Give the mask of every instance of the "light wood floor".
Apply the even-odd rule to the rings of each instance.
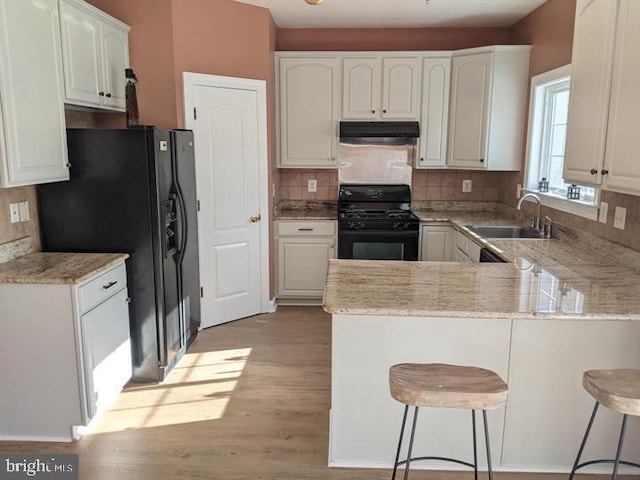
[[[257,316],[202,331],[185,357],[163,385],[128,387],[114,407],[99,418],[88,436],[73,444],[0,442],[0,452],[79,453],[80,478],[84,480],[253,479],[334,479],[338,480],[389,479],[389,470],[331,469],[327,467],[328,421],[330,402],[330,317],[317,307],[280,307],[277,313]],[[450,473],[427,471],[414,471],[411,480],[472,480],[472,473]],[[566,480],[567,475],[497,474],[496,480]],[[603,479],[608,477],[584,475],[576,479]],[[640,475],[626,476],[626,480],[639,479]]]

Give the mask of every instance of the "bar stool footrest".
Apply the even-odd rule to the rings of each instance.
[[[581,468],[595,464],[614,464],[616,459],[599,459],[597,460],[593,460],[581,463],[574,468],[574,473]],[[619,460],[618,463],[620,465],[632,466],[633,467],[640,468],[640,464],[622,460]]]
[[[430,456],[425,456],[421,457],[414,457],[407,460],[400,461],[395,465],[398,467],[407,463],[407,461],[412,462],[416,461],[431,460],[436,460],[450,462],[459,464],[465,466],[467,466],[475,470],[475,465],[471,463],[456,459],[446,457]]]

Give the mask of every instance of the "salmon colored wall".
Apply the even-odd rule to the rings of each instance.
[[[279,29],[277,49],[283,51],[362,51],[445,50],[458,49],[497,44],[510,44],[510,30],[506,28],[351,28],[338,29],[331,28],[320,28],[316,29]]]
[[[174,69],[173,38],[171,0],[88,0],[91,4],[131,26],[129,36],[130,64],[138,79],[138,103],[141,123],[152,124],[165,129],[178,127],[177,107],[175,101],[175,93],[176,87]],[[125,127],[124,115],[103,114],[98,118],[98,126]]]
[[[191,72],[269,80],[272,73],[269,36],[272,32],[271,17],[266,9],[229,0],[172,0],[173,32],[176,92],[175,103],[180,106],[178,110],[178,123],[184,125],[183,113],[182,72]]]
[[[530,75],[533,76],[571,62],[575,9],[576,4],[575,0],[549,0],[512,27],[512,43],[517,44],[529,44],[533,46],[530,59]]]

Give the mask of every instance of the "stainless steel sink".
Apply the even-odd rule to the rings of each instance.
[[[533,228],[524,226],[482,226],[466,225],[467,228],[474,233],[484,238],[503,239],[507,239],[511,238],[516,239],[542,239],[544,238],[542,234]]]

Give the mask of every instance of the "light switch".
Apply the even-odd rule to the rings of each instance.
[[[308,192],[317,192],[317,180],[315,179],[309,179],[308,182]]]
[[[604,202],[600,202],[599,218],[599,222],[602,223],[607,223],[608,208],[608,203]]]
[[[10,207],[10,222],[13,223],[17,223],[20,221],[19,208],[19,204],[17,203],[13,203],[9,205]]]
[[[615,210],[614,223],[614,227],[618,229],[624,230],[625,228],[626,214],[626,208],[618,206],[617,206]]]
[[[470,180],[463,180],[462,183],[462,192],[467,193],[471,192],[472,190],[472,180],[468,179]]]
[[[19,210],[20,222],[26,222],[30,221],[30,218],[29,205],[28,201],[23,201],[18,204],[19,206]]]

